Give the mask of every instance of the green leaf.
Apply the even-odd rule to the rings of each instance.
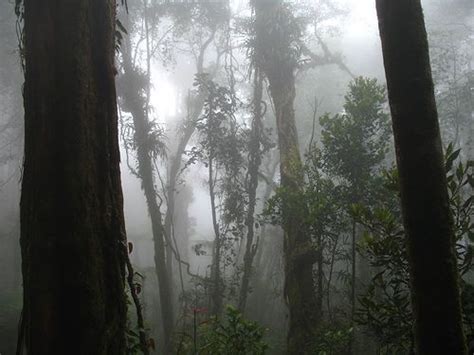
[[[459,155],[461,150],[459,149],[449,154],[448,155],[449,149],[449,145],[447,153],[446,158],[445,168],[447,172],[451,170],[453,166],[454,161],[458,158]]]

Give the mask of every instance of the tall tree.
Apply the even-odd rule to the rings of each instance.
[[[21,203],[21,245],[23,266],[24,306],[23,313],[24,341],[28,354],[125,354],[126,303],[124,289],[125,235],[119,163],[116,98],[114,79],[115,15],[116,5],[114,0],[73,0],[65,2],[24,0],[24,42],[25,68],[24,103],[25,111],[25,153]]]
[[[253,114],[250,132],[249,133],[248,150],[249,152],[246,182],[246,188],[248,195],[248,203],[245,222],[246,228],[245,252],[243,258],[243,270],[242,281],[239,293],[239,310],[244,313],[250,288],[250,282],[253,262],[257,252],[258,243],[258,239],[255,234],[255,212],[257,200],[258,176],[262,158],[262,135],[263,125],[262,120],[264,113],[264,105],[262,104],[263,90],[263,76],[257,67],[254,72],[253,95]]]
[[[419,0],[377,0],[377,9],[392,118],[400,180],[401,200],[404,225],[407,236],[408,255],[410,266],[412,304],[415,321],[415,340],[417,354],[466,354],[466,348],[462,322],[459,289],[459,275],[457,270],[452,217],[450,212],[445,171],[440,133],[430,65],[429,49],[421,4]]]
[[[187,146],[196,129],[196,124],[204,106],[204,93],[197,91],[194,95],[190,92],[187,100],[187,116],[181,124],[178,142],[173,155],[168,161],[169,170],[167,178],[167,187],[166,191],[167,199],[167,208],[164,221],[165,232],[169,239],[167,247],[167,259],[168,271],[172,272],[172,261],[173,259],[171,243],[175,236],[175,209],[177,197],[179,190],[179,181],[183,160]],[[209,35],[205,39],[201,39],[202,44],[198,47],[195,55],[196,59],[196,75],[202,75],[206,70],[204,60],[206,53],[210,51],[212,43],[215,39],[217,31],[217,25],[212,24]],[[214,69],[210,74],[211,79],[215,76],[219,68],[217,64]],[[219,62],[221,53],[219,53],[216,61]]]
[[[315,260],[310,236],[305,229],[305,211],[294,207],[290,197],[300,195],[304,180],[295,121],[294,101],[295,97],[295,71],[297,67],[299,51],[300,28],[290,9],[280,0],[254,1],[255,11],[255,37],[256,65],[260,68],[268,80],[276,117],[279,151],[280,149],[280,171],[281,185],[288,197],[283,203],[284,252],[285,262],[285,296],[288,304],[289,316],[288,353],[309,353],[313,335],[313,330],[318,320],[313,274],[313,264]]]
[[[390,138],[389,116],[384,111],[386,96],[384,87],[377,84],[375,79],[359,77],[349,83],[349,90],[345,97],[344,113],[331,117],[327,114],[320,118],[322,151],[321,162],[326,173],[336,181],[340,181],[339,187],[343,189],[344,202],[349,206],[376,200],[378,191],[377,187],[381,185],[379,177],[374,173],[380,169],[386,154]],[[351,313],[353,318],[356,305],[357,296],[356,273],[356,250],[358,235],[356,222],[353,218],[351,225],[351,275]]]
[[[224,269],[230,265],[232,244],[241,229],[243,221],[242,180],[243,163],[244,161],[243,154],[245,147],[240,128],[236,120],[235,113],[237,105],[237,99],[232,90],[215,83],[204,74],[195,78],[200,91],[207,93],[203,113],[196,127],[199,133],[199,141],[198,146],[192,148],[190,154],[190,163],[200,160],[208,170],[208,187],[214,236],[210,276],[208,280],[209,290],[209,302],[211,313],[219,316],[223,310],[226,287],[225,280],[226,274]]]
[[[123,75],[122,80],[127,84],[120,85],[123,110],[128,112],[132,115],[134,133],[130,144],[136,152],[137,164],[135,173],[140,180],[142,189],[144,193],[151,224],[154,248],[155,271],[158,279],[161,316],[161,321],[163,332],[162,350],[166,353],[170,352],[171,341],[174,325],[174,314],[172,298],[172,286],[171,277],[166,265],[166,239],[162,216],[161,207],[158,201],[159,193],[155,183],[155,176],[158,172],[154,168],[155,159],[162,153],[163,147],[160,141],[159,132],[149,116],[150,68],[149,38],[146,30],[145,38],[147,51],[146,56],[147,68],[145,72],[133,64],[132,42],[128,35],[122,49],[123,69]],[[145,5],[144,16],[148,16]],[[146,20],[143,26],[148,26]]]

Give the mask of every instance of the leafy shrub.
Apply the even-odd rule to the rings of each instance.
[[[321,355],[336,355],[346,353],[349,347],[353,332],[353,328],[349,326],[331,323],[332,324],[326,324],[322,326],[315,336],[314,350],[314,354]]]
[[[268,346],[262,341],[265,331],[258,323],[245,319],[237,309],[229,305],[222,319],[213,318],[199,327],[199,354],[216,354],[239,355],[259,355],[264,354]]]

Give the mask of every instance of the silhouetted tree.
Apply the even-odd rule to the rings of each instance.
[[[126,350],[125,330],[126,324],[126,307],[124,284],[126,249],[119,162],[116,97],[114,79],[115,18],[116,4],[114,0],[73,0],[65,2],[24,0],[24,43],[25,69],[24,103],[25,111],[25,153],[21,203],[21,245],[23,265],[24,304],[23,315],[24,343],[29,354],[124,354]]]
[[[408,256],[410,267],[412,302],[415,321],[415,341],[417,354],[466,354],[466,348],[462,322],[459,289],[459,275],[457,270],[452,216],[450,212],[445,170],[430,64],[429,49],[420,0],[377,0],[377,9],[392,118],[400,180],[401,201],[404,225],[407,236]]]

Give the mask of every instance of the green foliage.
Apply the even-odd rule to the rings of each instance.
[[[139,320],[137,313],[138,311],[142,314],[142,304],[134,295],[137,297],[142,291],[142,284],[144,277],[140,272],[133,272],[133,277],[127,276],[127,286],[125,294],[128,313],[127,314],[126,332],[125,332],[127,348],[127,355],[140,355],[144,353],[144,347],[154,349],[155,345],[154,339],[147,336],[149,329],[145,327],[144,323]],[[133,247],[130,242],[128,245],[128,250],[130,253]],[[143,344],[140,334],[144,335]],[[127,269],[127,273],[134,270]]]
[[[317,297],[326,298],[323,303],[327,311],[327,316],[333,324],[337,317],[348,320],[347,307],[341,302],[333,302],[332,298],[347,299],[346,287],[339,287],[351,285],[352,279],[349,264],[352,260],[351,243],[348,239],[352,232],[353,218],[350,209],[356,203],[373,203],[387,194],[381,185],[382,178],[377,173],[381,168],[388,148],[390,133],[387,115],[384,111],[385,89],[373,79],[359,78],[350,83],[343,114],[333,116],[325,115],[320,119],[322,131],[322,147],[311,146],[305,156],[305,162],[303,170],[305,174],[305,183],[298,192],[290,193],[284,189],[278,189],[276,194],[268,201],[263,217],[272,224],[282,224],[283,200],[288,210],[305,216],[306,229],[311,235],[313,249],[316,255],[318,268],[314,273],[322,277],[316,277],[319,289],[324,294]]]
[[[360,306],[356,313],[356,321],[360,324],[367,326],[374,334],[387,353],[408,352],[412,345],[411,331],[412,326],[407,257],[405,243],[405,237],[401,223],[401,219],[398,209],[378,208],[368,209],[358,206],[352,210],[357,221],[365,226],[370,232],[365,233],[359,245],[359,251],[369,262],[376,272],[369,285],[365,294],[359,298]]]
[[[296,196],[287,199],[295,201],[295,206],[303,200],[313,211],[308,218],[314,221],[316,210],[326,210],[331,205],[338,204],[337,200],[344,200],[346,205],[346,211],[351,203],[358,202],[362,199],[367,200],[368,196],[373,195],[380,180],[376,173],[382,164],[388,149],[390,134],[388,115],[384,110],[385,99],[385,89],[374,79],[359,77],[350,83],[343,114],[332,116],[326,114],[320,118],[322,149],[312,145],[307,153],[304,170],[307,177],[306,197]],[[286,191],[280,190],[276,197],[270,201],[267,212],[279,210],[277,205],[278,195],[285,195]],[[275,217],[274,223],[279,222]]]
[[[139,335],[137,330],[134,329],[129,325],[126,330],[127,351],[127,355],[139,355],[143,354],[141,347]]]
[[[199,90],[207,95],[204,105],[203,113],[196,125],[200,138],[197,146],[193,147],[188,154],[189,158],[188,165],[197,161],[202,162],[207,168],[212,167],[214,176],[216,191],[220,193],[223,199],[222,216],[226,225],[234,222],[236,227],[240,227],[243,223],[245,200],[244,173],[245,165],[245,154],[247,147],[246,137],[242,128],[235,119],[235,113],[238,107],[238,101],[231,89],[217,84],[209,79],[206,74],[196,76],[195,86],[198,86]]]
[[[377,83],[377,80],[360,77],[349,83],[349,90],[345,98],[344,113],[333,116],[327,114],[320,118],[321,130],[321,140],[323,145],[321,157],[323,168],[328,174],[341,179],[353,196],[353,202],[359,202],[366,194],[368,185],[372,185],[374,173],[381,165],[387,152],[390,140],[389,116],[384,110],[386,99],[385,88]]]
[[[207,74],[196,75],[195,85],[205,97],[203,111],[196,123],[196,128],[199,135],[197,144],[187,152],[188,158],[187,165],[199,162],[207,168],[209,194],[211,198],[213,222],[215,237],[218,242],[219,250],[214,252],[213,260],[217,260],[218,265],[212,267],[235,267],[237,254],[235,244],[244,235],[246,210],[248,203],[248,192],[246,187],[248,142],[249,137],[244,128],[236,119],[235,115],[240,105],[232,89],[218,84],[210,79]],[[225,293],[225,297],[235,297],[239,285],[238,272],[224,280],[222,277],[217,283],[215,278],[208,279],[210,288],[219,287],[219,295]]]
[[[247,44],[251,51],[256,51],[250,55],[256,62],[256,67],[263,69],[266,75],[275,79],[281,77],[281,73],[287,70],[293,70],[297,68],[301,57],[301,41],[303,24],[301,20],[295,17],[291,7],[288,3],[280,3],[276,6],[270,2],[262,2],[256,1],[255,6],[259,8],[260,18],[255,20],[250,29],[250,40]]]
[[[347,326],[336,324],[324,324],[315,335],[314,354],[319,355],[336,355],[344,353],[348,348],[352,336],[353,328],[349,326]]]
[[[405,238],[398,198],[398,178],[395,168],[384,175],[385,187],[391,192],[388,198],[371,207],[359,205],[353,207],[352,214],[357,221],[365,226],[367,231],[359,246],[360,253],[367,258],[377,272],[372,279],[366,292],[360,299],[360,307],[357,312],[356,317],[358,323],[369,327],[383,346],[384,353],[397,353],[410,351],[413,346],[413,322],[410,299],[409,270]],[[474,166],[472,162],[464,163],[459,160],[460,150],[455,150],[451,144],[447,149],[445,159],[450,203],[454,224],[458,265],[461,275],[466,275],[472,268],[472,245],[474,233],[473,207],[474,197]],[[464,320],[468,333],[472,334],[474,305],[471,296],[473,292],[471,285],[464,281],[462,283],[463,292],[462,296],[464,312]]]
[[[259,355],[264,354],[268,346],[262,340],[265,332],[264,329],[255,322],[244,319],[242,315],[233,306],[228,306],[225,314],[222,319],[214,318],[207,323],[203,324],[199,327],[199,353],[204,355],[209,354],[246,355]]]

